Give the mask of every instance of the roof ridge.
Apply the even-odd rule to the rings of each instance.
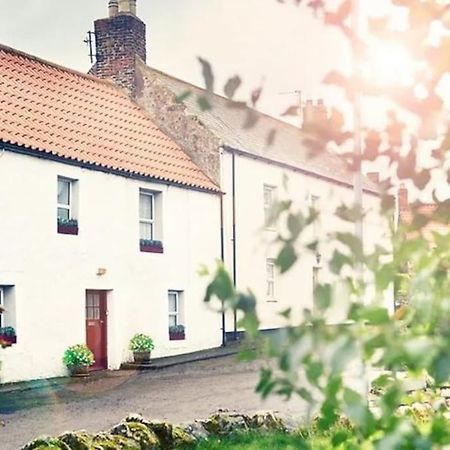
[[[110,80],[104,79],[99,78],[93,75],[87,74],[78,70],[66,67],[48,60],[32,55],[21,50],[16,49],[5,45],[0,43],[0,51],[4,50],[3,51],[26,58],[32,61],[40,63],[50,67],[61,71],[70,73],[77,76],[109,86],[109,87],[118,88],[116,84]]]
[[[291,129],[300,133],[304,133],[301,128],[289,123],[282,120],[274,116],[257,109],[250,106],[245,102],[231,99],[221,94],[215,92],[209,91],[205,88],[199,86],[191,82],[182,79],[178,77],[151,66],[147,65],[150,69],[162,75],[173,79],[187,85],[191,86],[204,92],[209,95],[213,95],[218,98],[226,102],[238,104],[240,103],[243,104],[243,108],[276,121],[281,124]]]
[[[229,102],[237,104],[242,103],[242,110],[255,113],[261,117],[264,117],[271,121],[276,122],[277,126],[284,127],[285,130],[289,130],[290,132],[294,132],[302,136],[306,137],[307,133],[297,126],[291,124],[271,115],[254,108],[248,105],[247,102],[241,102],[230,99],[220,94],[213,92],[189,82],[148,65],[144,63],[148,68],[156,73],[187,86],[202,91],[207,95],[211,95],[223,102],[225,104]],[[378,187],[367,175],[363,173],[364,182],[368,185],[364,188],[378,191]],[[326,149],[327,155],[336,161],[340,161],[339,155]]]

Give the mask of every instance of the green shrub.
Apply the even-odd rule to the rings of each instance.
[[[94,356],[92,352],[86,345],[82,344],[78,344],[68,348],[65,352],[63,358],[63,362],[68,368],[80,366],[89,367],[95,363]]]
[[[149,352],[153,350],[154,349],[154,345],[153,340],[150,336],[143,334],[138,333],[134,335],[132,339],[130,341],[129,349],[134,352]]]

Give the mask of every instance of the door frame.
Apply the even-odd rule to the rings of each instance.
[[[86,345],[88,345],[88,328],[87,324],[88,320],[87,313],[87,297],[88,293],[95,294],[99,294],[100,298],[99,303],[100,314],[101,328],[101,339],[102,355],[104,355],[104,358],[102,358],[103,363],[97,367],[96,365],[92,366],[90,370],[94,371],[101,370],[106,370],[108,367],[108,321],[108,290],[92,289],[85,289],[85,301],[84,299],[85,307],[85,335]]]

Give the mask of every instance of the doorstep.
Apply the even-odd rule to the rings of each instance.
[[[189,363],[219,358],[236,354],[240,348],[240,342],[232,342],[223,347],[216,348],[172,356],[151,359],[150,363],[142,364],[131,362],[122,364],[120,370],[159,370],[171,367]]]

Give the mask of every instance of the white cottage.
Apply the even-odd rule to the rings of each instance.
[[[326,152],[312,158],[308,149],[302,144],[305,134],[302,129],[282,122],[239,103],[166,74],[146,65],[146,25],[136,16],[136,2],[125,0],[118,4],[113,0],[109,4],[109,17],[95,21],[96,51],[97,62],[91,70],[96,76],[113,80],[125,89],[165,133],[172,137],[221,188],[224,193],[223,210],[223,259],[237,287],[241,289],[251,288],[259,298],[258,309],[264,330],[272,330],[284,324],[279,312],[291,307],[297,319],[304,309],[313,307],[313,283],[319,276],[323,280],[331,279],[324,263],[332,257],[333,248],[321,248],[318,254],[302,254],[296,268],[284,277],[278,276],[274,263],[278,248],[269,244],[276,236],[276,231],[265,226],[265,217],[276,198],[292,198],[298,208],[316,207],[321,214],[321,223],[314,231],[322,235],[339,230],[353,231],[353,227],[338,220],[333,213],[342,202],[351,205],[353,201],[353,176],[338,156]],[[379,215],[380,200],[377,185],[366,177],[363,184],[363,201],[367,214],[364,223],[365,236],[364,243],[367,249],[386,240],[387,226]],[[309,102],[305,111],[305,119],[322,120],[327,114],[322,101],[315,105]],[[225,321],[226,339],[234,339],[240,336],[235,315],[229,314]],[[339,310],[332,313],[334,320],[339,320]],[[286,191],[283,186],[286,177],[290,188]],[[205,109],[199,99],[211,106]]]
[[[327,153],[311,159],[302,144],[302,130],[146,66],[145,25],[137,16],[135,0],[109,1],[109,17],[95,21],[96,63],[87,76],[0,46],[0,198],[0,300],[7,310],[0,326],[13,326],[17,331],[17,343],[1,352],[1,382],[63,375],[65,371],[61,359],[65,347],[84,341],[95,351],[98,368],[116,369],[130,356],[127,348],[130,337],[137,332],[151,333],[156,345],[154,356],[166,356],[219,346],[240,336],[235,314],[219,315],[202,304],[206,281],[196,274],[201,263],[213,266],[217,259],[223,259],[238,289],[250,288],[256,293],[262,330],[275,330],[284,324],[278,313],[290,307],[298,319],[305,308],[313,307],[313,288],[316,278],[332,279],[324,264],[332,255],[333,248],[322,247],[317,254],[301,254],[296,268],[281,278],[275,269],[276,246],[270,245],[277,231],[266,226],[266,216],[276,198],[292,198],[299,209],[315,205],[323,217],[314,231],[318,236],[339,229],[352,231],[352,227],[337,220],[332,211],[340,202],[352,203],[352,176],[338,157]],[[365,245],[368,249],[385,238],[386,225],[378,215],[379,199],[376,185],[365,179],[363,199],[367,214],[365,221]],[[176,323],[186,327],[185,340],[172,340],[168,328]],[[206,97],[212,109],[202,111],[196,99]],[[338,306],[331,316],[337,321],[342,308]]]
[[[13,326],[17,333],[17,343],[1,351],[1,383],[64,375],[66,371],[62,361],[63,352],[70,345],[85,342],[95,352],[96,368],[117,369],[129,356],[128,343],[133,334],[140,332],[151,334],[156,343],[155,356],[165,356],[219,346],[221,342],[221,316],[204,307],[203,298],[206,281],[196,274],[202,264],[213,264],[220,255],[220,195],[218,187],[173,140],[167,137],[126,94],[112,83],[66,69],[5,47],[0,47],[0,230],[0,301],[7,312],[1,317],[0,327]],[[185,328],[185,340],[171,340],[169,325],[182,324]]]

